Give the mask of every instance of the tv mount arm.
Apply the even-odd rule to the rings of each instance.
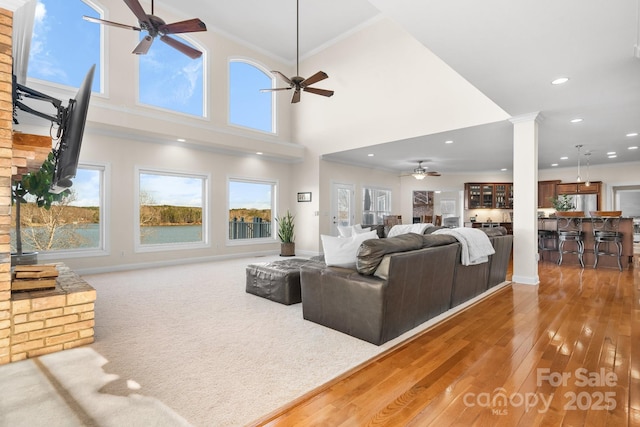
[[[66,120],[68,108],[63,107],[61,101],[48,95],[27,87],[21,84],[17,83],[15,75],[13,77],[13,122],[18,125],[16,110],[17,109],[50,121],[58,125],[58,134],[57,136],[59,139],[62,126]],[[25,98],[30,98],[50,102],[58,112],[55,116],[40,112],[28,106],[19,100]]]

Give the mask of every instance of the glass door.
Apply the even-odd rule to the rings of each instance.
[[[493,201],[494,193],[494,188],[493,184],[483,184],[482,186],[481,203],[480,207],[485,208],[489,208],[489,209],[493,208],[494,204],[494,199]]]
[[[331,217],[331,235],[338,236],[338,226],[346,226],[353,225],[354,213],[354,198],[355,190],[353,184],[337,183],[332,183]]]

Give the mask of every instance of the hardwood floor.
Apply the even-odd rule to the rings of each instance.
[[[540,263],[541,284],[537,287],[513,284],[407,342],[397,346],[377,358],[304,396],[258,421],[255,425],[274,426],[447,426],[451,425],[468,426],[640,426],[640,268],[636,261],[635,270],[599,269]]]

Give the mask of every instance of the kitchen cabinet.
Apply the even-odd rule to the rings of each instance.
[[[538,208],[553,208],[552,200],[557,196],[556,189],[557,184],[561,182],[560,180],[551,180],[547,181],[538,181]]]
[[[602,182],[598,181],[590,182],[590,185],[588,186],[584,183],[560,183],[556,184],[556,195],[569,194],[599,194],[601,190],[601,186]]]
[[[600,200],[600,195],[602,187],[602,181],[592,181],[588,187],[584,182],[576,183],[561,183],[556,185],[556,195],[568,195],[575,196],[574,201],[577,210],[600,210],[601,203]]]
[[[512,209],[513,205],[513,187],[512,183],[465,183],[465,209]]]

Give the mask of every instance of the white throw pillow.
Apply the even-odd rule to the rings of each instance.
[[[374,273],[374,276],[378,277],[385,280],[388,280],[389,274],[390,257],[389,255],[385,255],[382,259],[379,265]]]
[[[341,237],[351,237],[353,233],[353,227],[351,226],[337,226],[340,238]]]
[[[355,234],[360,234],[371,231],[371,227],[363,228],[359,224],[353,226],[353,230],[352,235]]]
[[[349,238],[325,235],[321,235],[321,239],[323,247],[325,262],[328,266],[334,266],[351,268],[355,268],[357,252],[362,242],[366,240],[378,238],[376,230],[358,234],[355,234]]]
[[[387,237],[393,237],[398,235],[410,233],[423,234],[425,230],[429,225],[429,223],[419,223],[415,224],[398,224],[393,226],[389,232]]]

